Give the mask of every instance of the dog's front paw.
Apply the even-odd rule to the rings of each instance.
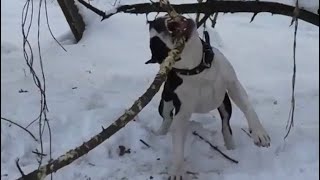
[[[156,135],[161,136],[166,135],[167,134],[169,130],[166,128],[161,127],[161,128],[158,129],[155,133]]]
[[[271,140],[268,134],[262,126],[259,128],[252,128],[250,131],[251,136],[254,141],[254,144],[258,146],[259,147],[269,147],[271,142]]]
[[[187,173],[185,170],[185,168],[181,168],[182,167],[178,168],[179,169],[175,168],[171,169],[171,171],[169,171],[169,175],[168,180],[191,180],[191,178]]]

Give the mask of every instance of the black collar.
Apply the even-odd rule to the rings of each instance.
[[[177,74],[186,75],[196,75],[200,73],[206,69],[211,67],[212,62],[214,58],[214,54],[211,47],[209,43],[205,42],[201,39],[203,51],[202,59],[199,65],[192,69],[182,69],[172,68],[173,71],[179,73]],[[206,40],[207,42],[207,39]]]

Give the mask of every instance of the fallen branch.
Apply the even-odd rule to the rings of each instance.
[[[205,139],[201,136],[195,131],[194,130],[193,135],[194,135],[198,137],[202,140],[208,144],[209,144],[209,146],[218,152],[224,157],[232,162],[237,164],[239,163],[238,161],[233,159],[227,155],[222,152],[217,146],[212,145],[209,141]]]
[[[256,14],[260,13],[265,12],[293,17],[295,7],[292,6],[274,2],[252,1],[208,1],[210,2],[200,3],[181,4],[171,5],[177,12],[181,14],[192,13],[197,13],[212,14],[216,12],[231,13],[252,13]],[[142,14],[154,12],[167,12],[161,8],[159,3],[145,3],[129,5],[123,5],[116,8],[108,13],[105,13],[82,0],[77,0],[82,4],[102,17],[102,20],[106,19],[116,14],[121,12],[125,13]],[[309,11],[300,8],[299,16],[297,18],[318,26],[319,26],[319,15]]]
[[[145,145],[146,147],[150,148],[151,146],[141,139],[139,141]]]
[[[160,66],[160,69],[151,85],[143,95],[137,100],[134,103],[129,109],[112,124],[101,132],[80,146],[76,148],[69,151],[63,155],[56,159],[46,165],[41,166],[40,168],[24,176],[19,178],[18,180],[42,180],[49,174],[55,172],[60,169],[68,165],[74,161],[90,151],[99,145],[118,131],[122,128],[136,116],[151,100],[155,94],[159,91],[160,87],[165,80],[168,72],[170,71],[175,60],[178,58],[184,47],[184,41],[180,41],[176,49],[171,50],[168,56]]]
[[[30,173],[26,175],[23,174],[22,170],[20,171],[22,175],[18,180],[43,180],[47,175],[52,173],[68,165],[77,159],[86,154],[116,133],[135,117],[151,100],[154,96],[159,90],[162,83],[166,80],[167,74],[171,69],[176,60],[180,58],[180,55],[183,49],[185,44],[185,39],[182,35],[181,38],[175,40],[175,48],[169,52],[167,57],[160,66],[160,69],[155,78],[150,86],[142,96],[138,98],[130,108],[112,124],[101,132],[93,137],[88,141],[77,147],[69,151],[63,155],[45,165],[42,166]],[[174,10],[170,8],[165,8],[172,12],[168,12],[173,19],[179,20],[178,15]],[[162,1],[164,6],[170,6],[168,2],[160,0]]]

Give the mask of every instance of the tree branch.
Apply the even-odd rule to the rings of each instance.
[[[212,15],[210,14],[205,14],[205,15],[199,22],[198,20],[197,27],[198,28],[207,21],[207,19]]]
[[[195,22],[198,26],[200,18],[200,13],[196,13],[196,14]],[[200,3],[203,3],[203,0],[197,0],[199,4]]]
[[[174,62],[180,55],[184,47],[184,40],[179,42],[177,48],[172,50],[162,64],[161,63],[160,69],[151,85],[143,95],[137,100],[134,103],[129,109],[112,124],[101,132],[86,142],[76,148],[69,151],[55,160],[24,176],[19,178],[18,180],[43,180],[47,175],[52,173],[68,165],[77,159],[86,154],[93,149],[109,138],[118,131],[122,128],[136,116],[151,100],[154,96],[159,90],[161,85],[166,79],[167,74],[171,69]]]
[[[55,172],[60,169],[68,165],[77,159],[86,154],[93,149],[109,138],[118,131],[122,128],[136,116],[151,100],[154,96],[159,90],[161,85],[166,79],[167,74],[171,69],[174,62],[180,55],[184,47],[184,41],[182,41],[178,44],[177,48],[170,51],[169,55],[164,61],[162,65],[161,63],[160,69],[151,85],[143,95],[121,116],[112,124],[101,132],[80,146],[67,152],[67,153],[54,160],[46,165],[42,166],[38,169],[24,176],[19,178],[18,180],[42,180],[49,174]]]
[[[252,1],[208,1],[210,2],[200,3],[181,4],[171,5],[177,12],[181,14],[192,13],[197,13],[212,14],[216,12],[231,13],[254,13],[256,14],[264,12],[270,12],[268,13],[283,15],[292,17],[295,7],[292,6],[274,2]],[[159,3],[140,3],[142,4],[124,5],[120,6],[115,9],[109,13],[100,14],[104,11],[99,10],[99,15],[104,18],[102,20],[109,18],[113,15],[121,12],[126,13],[141,14],[155,12],[167,12],[160,7]],[[298,18],[314,25],[319,26],[319,15],[301,8]],[[77,0],[88,8],[92,10],[93,6],[89,4],[82,0]]]

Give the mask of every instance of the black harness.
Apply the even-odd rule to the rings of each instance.
[[[192,69],[182,69],[172,68],[173,71],[179,73],[177,74],[186,75],[196,75],[200,73],[206,69],[211,67],[214,57],[214,52],[213,54],[212,48],[210,44],[210,39],[209,35],[207,31],[204,31],[205,41],[204,41],[201,39],[203,51],[202,59],[199,65]]]

